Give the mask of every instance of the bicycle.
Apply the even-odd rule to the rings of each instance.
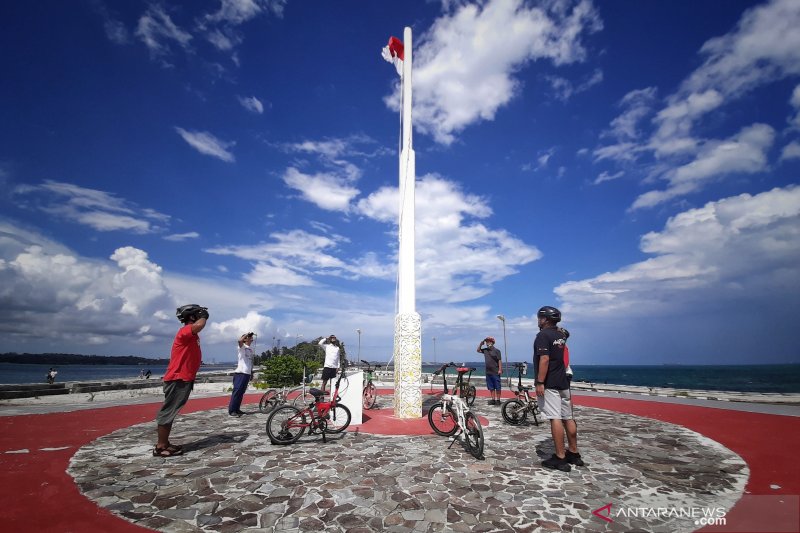
[[[458,395],[459,391],[463,390],[463,375],[476,369],[458,366],[456,384],[453,389],[454,394],[448,394],[446,378],[446,368],[457,365],[450,363],[442,366],[435,374],[442,373],[444,393],[441,397],[441,401],[428,410],[428,421],[434,432],[441,436],[452,437],[463,435],[465,445],[470,454],[479,459],[483,457],[484,443],[484,436],[480,421],[474,413],[470,411],[467,401]],[[456,439],[455,437],[448,448],[452,447]]]
[[[272,444],[279,444],[283,445],[295,443],[308,429],[310,435],[318,431],[322,434],[323,442],[327,442],[325,435],[342,433],[349,425],[351,420],[351,413],[347,407],[339,403],[341,399],[339,395],[340,385],[342,381],[344,372],[340,371],[331,399],[327,402],[323,401],[324,392],[313,387],[309,391],[315,400],[302,410],[290,405],[283,405],[271,412],[266,424],[266,430]]]
[[[501,412],[505,421],[513,425],[518,425],[523,423],[526,419],[529,413],[533,415],[535,425],[539,426],[538,415],[540,414],[538,403],[535,394],[531,397],[530,390],[534,387],[522,385],[522,375],[527,373],[527,363],[514,363],[512,366],[518,370],[518,381],[516,397],[508,400],[503,403],[501,407]]]
[[[270,413],[277,407],[292,401],[293,406],[306,405],[314,400],[314,397],[307,392],[305,387],[306,383],[305,368],[304,366],[304,374],[302,386],[294,387],[290,389],[284,384],[281,389],[271,388],[265,391],[259,402],[259,411],[266,414]],[[285,380],[290,379],[290,376],[284,375],[279,378]]]
[[[370,363],[366,363],[365,377],[365,381],[362,393],[362,404],[364,409],[371,409],[375,405],[377,398],[376,388],[373,382],[373,372],[378,369],[378,364],[371,365]]]

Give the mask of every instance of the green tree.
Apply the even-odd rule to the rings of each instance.
[[[261,367],[260,380],[265,382],[269,387],[294,386],[301,384],[303,373],[303,363],[295,357],[290,355],[277,355],[266,360]]]

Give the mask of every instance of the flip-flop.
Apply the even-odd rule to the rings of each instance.
[[[153,457],[162,457],[164,458],[182,455],[182,450],[172,450],[168,448],[161,448],[155,447],[153,450]]]

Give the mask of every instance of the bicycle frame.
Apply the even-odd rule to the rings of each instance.
[[[335,389],[329,401],[323,401],[324,394],[321,390],[313,388],[308,391],[316,398],[311,404],[301,410],[291,406],[282,407],[271,414],[267,424],[267,432],[274,443],[291,443],[297,441],[307,428],[311,434],[317,429],[321,431],[323,442],[327,442],[326,433],[338,433],[342,431],[349,425],[351,417],[349,410],[345,405],[339,405],[340,400],[339,391],[344,372],[341,372],[336,381]],[[272,430],[272,422],[277,413],[285,409],[296,411],[291,416],[280,424],[280,431],[275,435]],[[345,418],[341,423],[341,427],[334,429],[328,429],[328,422],[333,416],[333,421],[337,423],[337,410],[341,410]],[[293,429],[296,433],[292,434]]]
[[[439,402],[428,411],[428,421],[435,433],[443,436],[454,437],[448,449],[456,442],[458,436],[462,434],[467,450],[476,458],[482,458],[484,444],[483,433],[480,422],[475,414],[471,412],[467,400],[459,395],[463,387],[463,375],[475,369],[459,368],[456,383],[453,389],[453,394],[448,393],[446,378],[446,368],[456,364],[450,363],[441,367],[436,373],[442,372],[445,391],[440,398]],[[438,425],[448,426],[447,418],[454,418],[455,426],[451,428],[443,428]]]

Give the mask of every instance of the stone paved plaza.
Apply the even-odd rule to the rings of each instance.
[[[691,518],[640,518],[617,516],[609,524],[591,513],[606,504],[629,508],[730,507],[742,494],[749,471],[744,461],[723,446],[681,426],[594,408],[576,407],[581,449],[588,466],[575,468],[569,473],[544,469],[538,463],[553,452],[548,424],[512,426],[503,422],[499,409],[479,397],[473,409],[485,420],[485,459],[477,461],[457,442],[448,450],[449,440],[435,435],[397,436],[370,434],[370,421],[329,438],[324,445],[319,435],[305,436],[291,446],[271,446],[265,430],[266,416],[249,407],[250,415],[232,419],[224,408],[178,416],[171,440],[184,445],[186,455],[170,458],[152,457],[155,423],[141,424],[115,431],[81,448],[71,459],[69,471],[86,497],[128,521],[160,531],[355,531],[640,531],[679,532],[699,529]],[[392,396],[380,396],[378,408],[391,409]],[[391,415],[383,410],[366,416]],[[425,396],[427,406],[435,397]]]

